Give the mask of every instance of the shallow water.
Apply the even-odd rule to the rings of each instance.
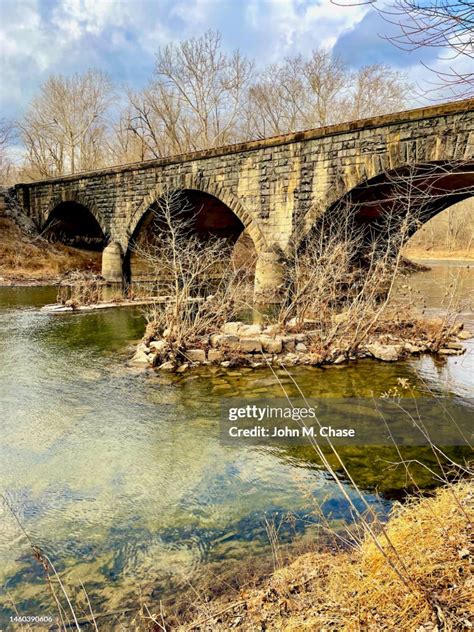
[[[222,561],[228,564],[269,550],[264,518],[279,520],[290,511],[293,519],[282,524],[279,538],[289,541],[317,520],[315,509],[318,504],[330,522],[350,517],[349,506],[336,484],[325,475],[312,450],[304,447],[263,447],[221,443],[218,426],[222,398],[239,396],[253,402],[257,398],[283,395],[269,370],[203,371],[178,378],[150,375],[124,367],[133,342],[141,337],[144,324],[139,311],[130,308],[78,314],[49,314],[38,309],[41,305],[55,301],[53,288],[0,288],[0,489],[7,500],[1,504],[0,559],[0,584],[3,588],[1,625],[7,628],[14,601],[21,614],[54,614],[39,564],[33,558],[29,539],[47,553],[64,581],[75,587],[84,582],[96,613],[134,602],[139,590],[155,599],[188,584],[206,562]],[[473,342],[464,356],[437,360],[426,357],[393,364],[364,361],[341,367],[292,369],[292,373],[307,397],[378,397],[404,378],[416,389],[451,393],[461,414],[471,415],[469,397],[473,397]],[[386,466],[394,457],[394,449],[345,447],[341,451],[357,484],[364,490],[365,499],[384,513],[406,484],[404,473]],[[446,280],[461,274],[464,317],[474,327],[470,303],[474,286],[473,272],[461,266],[435,265],[430,272],[419,273],[409,278],[420,305],[425,301],[428,313],[440,312]],[[433,456],[426,448],[412,448],[406,454],[433,466]],[[424,470],[416,472],[421,486],[433,484]],[[282,377],[289,392],[295,392],[288,378]],[[357,498],[349,483],[343,483],[351,496]]]

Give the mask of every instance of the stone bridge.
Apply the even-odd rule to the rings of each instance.
[[[104,248],[103,274],[108,281],[120,281],[130,259],[133,244],[144,227],[151,208],[166,190],[184,191],[195,209],[199,209],[198,229],[235,239],[244,231],[252,240],[257,256],[255,278],[256,290],[269,290],[281,277],[281,267],[278,259],[298,233],[298,239],[308,231],[321,215],[334,209],[341,200],[348,199],[356,206],[359,220],[370,223],[381,211],[385,200],[394,199],[393,183],[395,174],[412,173],[424,183],[424,190],[433,190],[427,184],[434,173],[436,180],[435,194],[423,196],[423,221],[474,192],[474,100],[468,100],[429,107],[187,154],[15,185],[11,194],[41,231],[54,221],[65,228],[63,234],[91,235]]]

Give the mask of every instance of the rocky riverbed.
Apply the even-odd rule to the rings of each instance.
[[[157,368],[162,371],[172,371],[183,372],[197,365],[219,365],[225,368],[240,366],[260,367],[269,364],[290,366],[301,365],[316,366],[326,364],[341,364],[363,358],[372,358],[386,362],[393,362],[411,355],[426,353],[435,353],[443,356],[462,355],[465,350],[462,342],[472,337],[472,333],[465,329],[462,323],[450,324],[441,318],[397,322],[387,322],[377,325],[367,341],[355,345],[347,336],[328,342],[323,339],[313,320],[305,322],[303,331],[292,331],[291,323],[284,331],[278,324],[262,325],[234,321],[225,323],[219,331],[199,338],[187,349],[177,349],[173,347],[172,332],[166,331],[160,336],[150,333],[154,329],[150,326],[130,361],[132,365],[147,368]]]

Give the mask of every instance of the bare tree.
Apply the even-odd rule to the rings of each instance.
[[[410,52],[426,48],[432,48],[439,52],[437,60],[447,62],[444,68],[426,66],[437,78],[429,87],[423,89],[424,96],[446,99],[446,90],[451,98],[473,98],[474,76],[473,68],[474,48],[473,32],[474,22],[474,6],[470,0],[392,0],[387,3],[376,0],[330,0],[335,4],[341,6],[370,5],[392,26],[396,27],[396,33],[381,36],[402,50]]]
[[[107,123],[105,116],[113,97],[113,88],[110,79],[102,71],[91,70],[82,75],[76,74],[69,77],[60,75],[49,77],[40,89],[40,93],[32,102],[27,112],[18,125],[27,151],[27,165],[32,174],[42,176],[60,175],[100,166],[104,160]]]
[[[5,184],[9,179],[12,166],[10,158],[8,154],[9,147],[11,143],[13,135],[13,124],[5,119],[1,119],[0,122],[0,183]]]
[[[247,115],[249,120],[247,136],[263,137],[297,130],[324,126],[352,119],[377,115],[400,109],[404,106],[410,86],[403,75],[382,65],[368,65],[353,73],[346,64],[326,50],[314,50],[308,60],[301,56],[286,59],[281,65],[272,65],[263,71],[256,83],[250,88]]]
[[[445,59],[455,62],[449,64],[446,71],[436,70],[440,82],[433,88],[448,87],[452,95],[459,97],[472,97],[474,84],[473,62],[469,61],[465,70],[456,70],[455,60],[474,60],[474,41],[473,37],[474,19],[474,7],[471,0],[393,0],[389,6],[382,6],[379,10],[382,16],[390,23],[397,26],[398,34],[386,37],[396,46],[409,51],[430,47],[442,51],[446,51]]]
[[[130,94],[132,130],[142,139],[149,155],[158,156],[223,145],[237,140],[237,130],[243,109],[244,99],[250,80],[253,64],[236,51],[230,56],[221,51],[220,33],[208,31],[204,36],[165,46],[157,54],[154,80],[141,94]]]
[[[146,263],[150,276],[164,298],[156,303],[147,315],[149,323],[147,333],[164,341],[160,359],[186,359],[186,350],[192,345],[199,345],[201,336],[217,331],[223,323],[232,318],[242,306],[242,293],[247,280],[240,269],[232,265],[231,244],[224,239],[212,237],[204,238],[193,230],[193,223],[189,216],[191,208],[181,192],[166,191],[153,210],[154,237],[134,244],[134,252]]]

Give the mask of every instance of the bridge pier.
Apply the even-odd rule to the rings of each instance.
[[[102,254],[102,275],[106,281],[114,283],[122,283],[123,279],[123,252],[119,242],[112,242],[107,245]]]
[[[262,304],[267,304],[278,303],[281,298],[281,292],[284,282],[285,272],[284,255],[278,247],[275,247],[268,251],[260,252],[257,259],[255,271],[254,294],[256,301]]]

